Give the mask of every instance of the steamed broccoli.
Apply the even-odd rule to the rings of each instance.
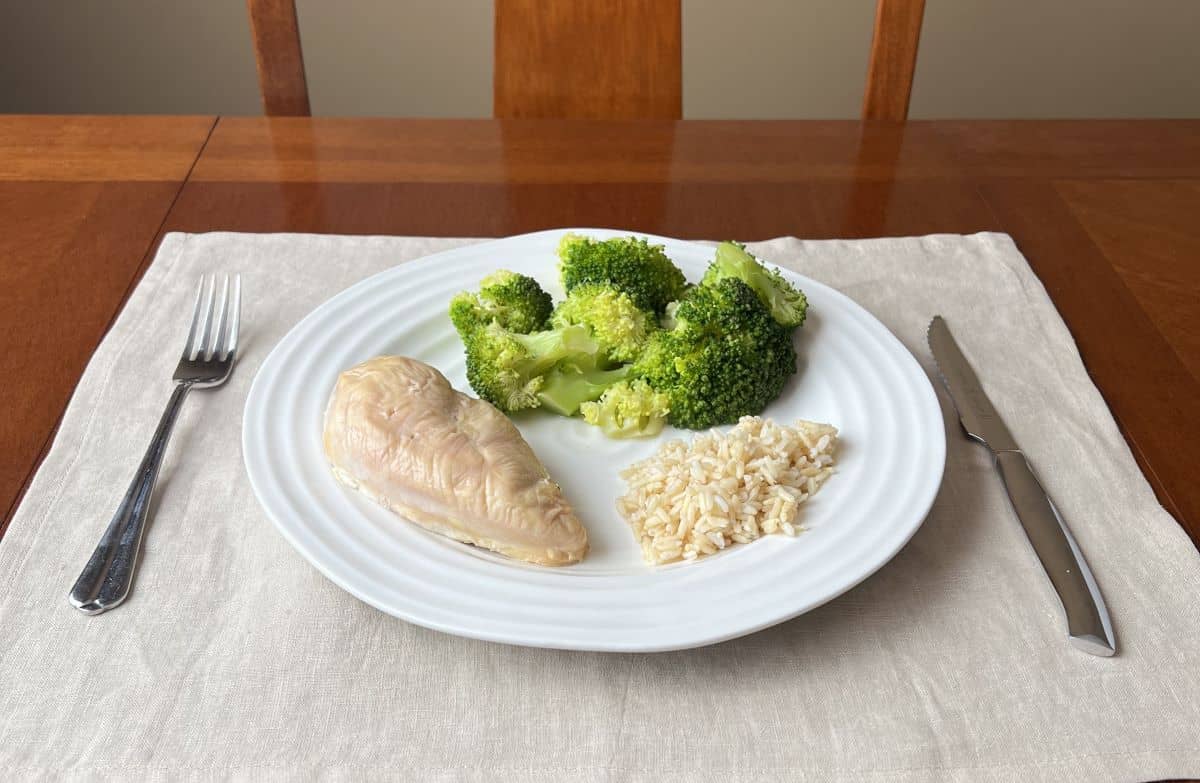
[[[633,369],[631,377],[644,379],[653,389],[669,396],[670,423],[684,428],[697,429],[736,422],[741,416],[758,414],[778,396],[788,378],[795,373],[795,353],[789,329],[777,323],[753,290],[738,278],[726,278],[692,289],[675,310],[675,327],[655,332]]]
[[[544,380],[538,392],[538,397],[543,407],[559,415],[572,416],[579,412],[581,406],[599,398],[611,387],[624,379],[630,371],[630,365],[625,365],[609,370],[604,370],[593,367],[580,367],[578,363],[567,362],[554,368],[544,376]]]
[[[560,271],[564,288],[569,293],[578,286],[593,283],[609,285],[628,294],[637,307],[657,314],[662,312],[667,303],[679,298],[685,290],[686,282],[683,274],[669,259],[661,246],[651,245],[644,239],[625,237],[601,241],[573,234],[565,234],[559,244]]]
[[[717,248],[715,258],[704,275],[701,285],[710,285],[722,279],[733,278],[739,279],[753,289],[778,323],[789,329],[802,325],[806,317],[807,303],[805,295],[784,279],[777,270],[769,269],[758,262],[739,242],[721,242]]]
[[[668,422],[691,430],[736,422],[741,416],[758,414],[777,396],[797,367],[791,332],[805,321],[807,299],[778,273],[763,266],[738,243],[722,242],[700,285],[691,287],[660,247],[633,236],[601,241],[567,233],[559,243],[560,271],[567,297],[556,307],[534,279],[505,270],[484,278],[478,291],[455,296],[449,314],[466,347],[467,378],[478,395],[508,413],[538,406],[567,417],[579,414],[614,438],[653,436]]]
[[[662,431],[669,411],[670,400],[667,394],[655,391],[643,379],[630,382],[622,381],[608,388],[597,402],[584,402],[581,407],[584,419],[589,423],[601,427],[607,436],[617,438],[650,437]]]
[[[464,341],[477,327],[493,322],[510,331],[525,334],[546,328],[552,309],[552,299],[533,278],[506,270],[501,270],[485,277],[481,282],[477,293],[463,292],[452,298],[449,309],[450,319]]]
[[[628,294],[606,285],[589,283],[573,287],[566,298],[556,307],[551,318],[552,325],[559,328],[574,324],[588,326],[599,344],[604,358],[610,362],[619,363],[632,361],[639,355],[656,324],[654,316],[637,307]]]
[[[582,366],[594,366],[598,347],[586,327],[576,326],[525,334],[509,331],[495,321],[472,330],[465,338],[467,379],[480,398],[489,401],[505,412],[537,407],[542,401],[538,394],[545,383],[544,375],[560,362],[576,362]]]

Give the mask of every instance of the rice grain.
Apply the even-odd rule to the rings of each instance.
[[[837,429],[827,424],[799,420],[789,427],[767,419],[746,416],[726,434],[714,431],[696,436],[689,445],[678,439],[665,442],[654,456],[634,464],[621,473],[628,486],[627,493],[616,501],[618,510],[629,523],[647,562],[654,564],[697,559],[738,543],[748,543],[773,532],[795,537],[803,528],[796,520],[800,508],[834,472]]]

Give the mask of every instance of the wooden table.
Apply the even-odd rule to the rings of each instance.
[[[0,506],[6,524],[51,440],[53,431],[85,364],[167,231],[235,230],[466,236],[495,236],[564,225],[609,226],[694,238],[857,237],[993,230],[1010,232],[1046,286],[1078,342],[1082,356],[1164,506],[1200,542],[1200,382],[1200,121],[977,121],[866,125],[856,122],[658,122],[284,119],[187,117],[0,117],[0,328],[7,338],[0,354]]]

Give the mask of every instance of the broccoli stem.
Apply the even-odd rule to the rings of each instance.
[[[560,361],[569,360],[587,363],[594,362],[598,346],[587,327],[575,325],[558,329],[533,333],[528,335],[512,334],[512,338],[525,348],[528,354],[521,364],[522,373],[527,377],[540,376]]]
[[[625,378],[631,368],[627,365],[610,370],[578,370],[574,368],[558,368],[546,374],[538,396],[544,408],[563,416],[571,416],[578,412],[583,403],[598,400],[609,387]]]

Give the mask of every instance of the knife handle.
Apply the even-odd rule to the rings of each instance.
[[[1110,656],[1116,653],[1110,618],[1094,578],[1067,525],[1033,472],[1024,455],[1017,451],[1000,451],[995,454],[996,465],[1004,483],[1014,510],[1032,546],[1051,582],[1065,611],[1070,639],[1075,646],[1093,655]]]

